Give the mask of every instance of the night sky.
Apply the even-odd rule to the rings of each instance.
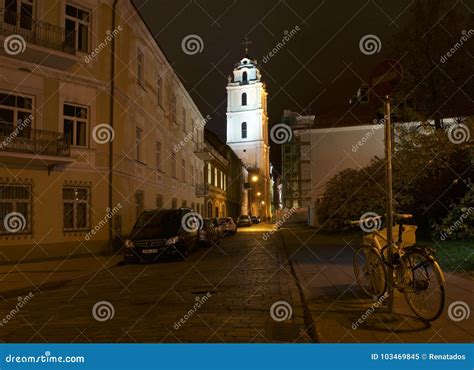
[[[235,63],[244,56],[243,42],[246,36],[251,40],[249,56],[258,61],[269,93],[269,102],[270,127],[279,122],[284,109],[291,109],[303,114],[320,114],[343,107],[348,107],[348,101],[376,64],[386,57],[389,42],[403,27],[411,15],[411,0],[385,1],[334,1],[300,0],[296,1],[254,0],[204,0],[194,1],[172,0],[136,0],[136,5],[175,70],[179,75],[204,116],[209,114],[212,118],[208,125],[225,143],[226,119],[226,91],[227,77],[231,72]],[[368,34],[374,34],[381,40],[382,48],[379,53],[371,56],[363,55],[359,48],[359,39]],[[199,35],[204,43],[203,51],[195,55],[187,55],[182,51],[181,42],[189,34]],[[278,53],[266,63],[262,63],[264,57],[281,41],[285,31],[292,31],[297,25],[300,29]],[[272,145],[271,156],[272,162],[278,165],[280,158],[279,148]]]

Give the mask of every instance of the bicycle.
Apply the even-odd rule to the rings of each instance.
[[[392,262],[388,259],[387,228],[380,230],[376,229],[364,237],[362,245],[354,254],[353,265],[355,276],[358,284],[366,294],[379,298],[385,294],[387,289],[387,278],[388,274],[387,267],[393,267],[393,288],[403,293],[406,300],[412,311],[420,318],[426,321],[436,320],[443,312],[445,300],[444,275],[436,259],[433,248],[425,246],[416,245],[416,225],[405,225],[403,221],[414,217],[410,214],[394,214],[394,220],[398,219],[393,228],[393,249]],[[382,216],[377,216],[349,222],[352,224],[373,223],[381,222]]]

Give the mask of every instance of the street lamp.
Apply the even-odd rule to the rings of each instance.
[[[261,196],[261,192],[257,192],[257,196]]]
[[[257,175],[253,175],[251,179],[253,183],[254,182],[257,182],[258,180],[258,176]]]

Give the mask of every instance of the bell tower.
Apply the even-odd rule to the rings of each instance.
[[[242,161],[249,171],[249,182],[255,194],[254,204],[250,206],[250,213],[266,219],[270,216],[270,164],[268,136],[267,93],[265,84],[261,79],[261,75],[256,61],[249,58],[248,53],[248,41],[246,47],[246,56],[236,64],[227,86],[227,143]],[[249,192],[249,204],[251,199]]]

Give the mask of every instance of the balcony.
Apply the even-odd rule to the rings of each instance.
[[[197,185],[196,186],[196,196],[199,197],[205,197],[209,196],[210,192],[210,188],[209,184],[199,184]]]
[[[72,163],[74,159],[70,157],[70,146],[65,139],[64,134],[51,131],[32,129],[28,127],[20,131],[4,127],[0,127],[0,162],[17,165],[40,166],[46,166],[50,172],[56,165],[64,165]]]
[[[64,29],[56,25],[50,24],[26,15],[19,13],[10,11],[0,8],[0,43],[4,46],[5,39],[11,35],[18,35],[25,40],[27,44],[23,47],[24,51],[14,55],[7,53],[8,48],[4,47],[0,49],[0,55],[7,56],[33,63],[44,65],[61,70],[65,70],[78,61],[80,58],[75,55],[74,41],[75,39],[74,35],[69,35],[66,39]]]
[[[211,153],[205,144],[206,143],[198,143],[200,144],[196,144],[194,152],[196,156],[200,159],[204,161],[210,161],[214,158],[213,157]]]

